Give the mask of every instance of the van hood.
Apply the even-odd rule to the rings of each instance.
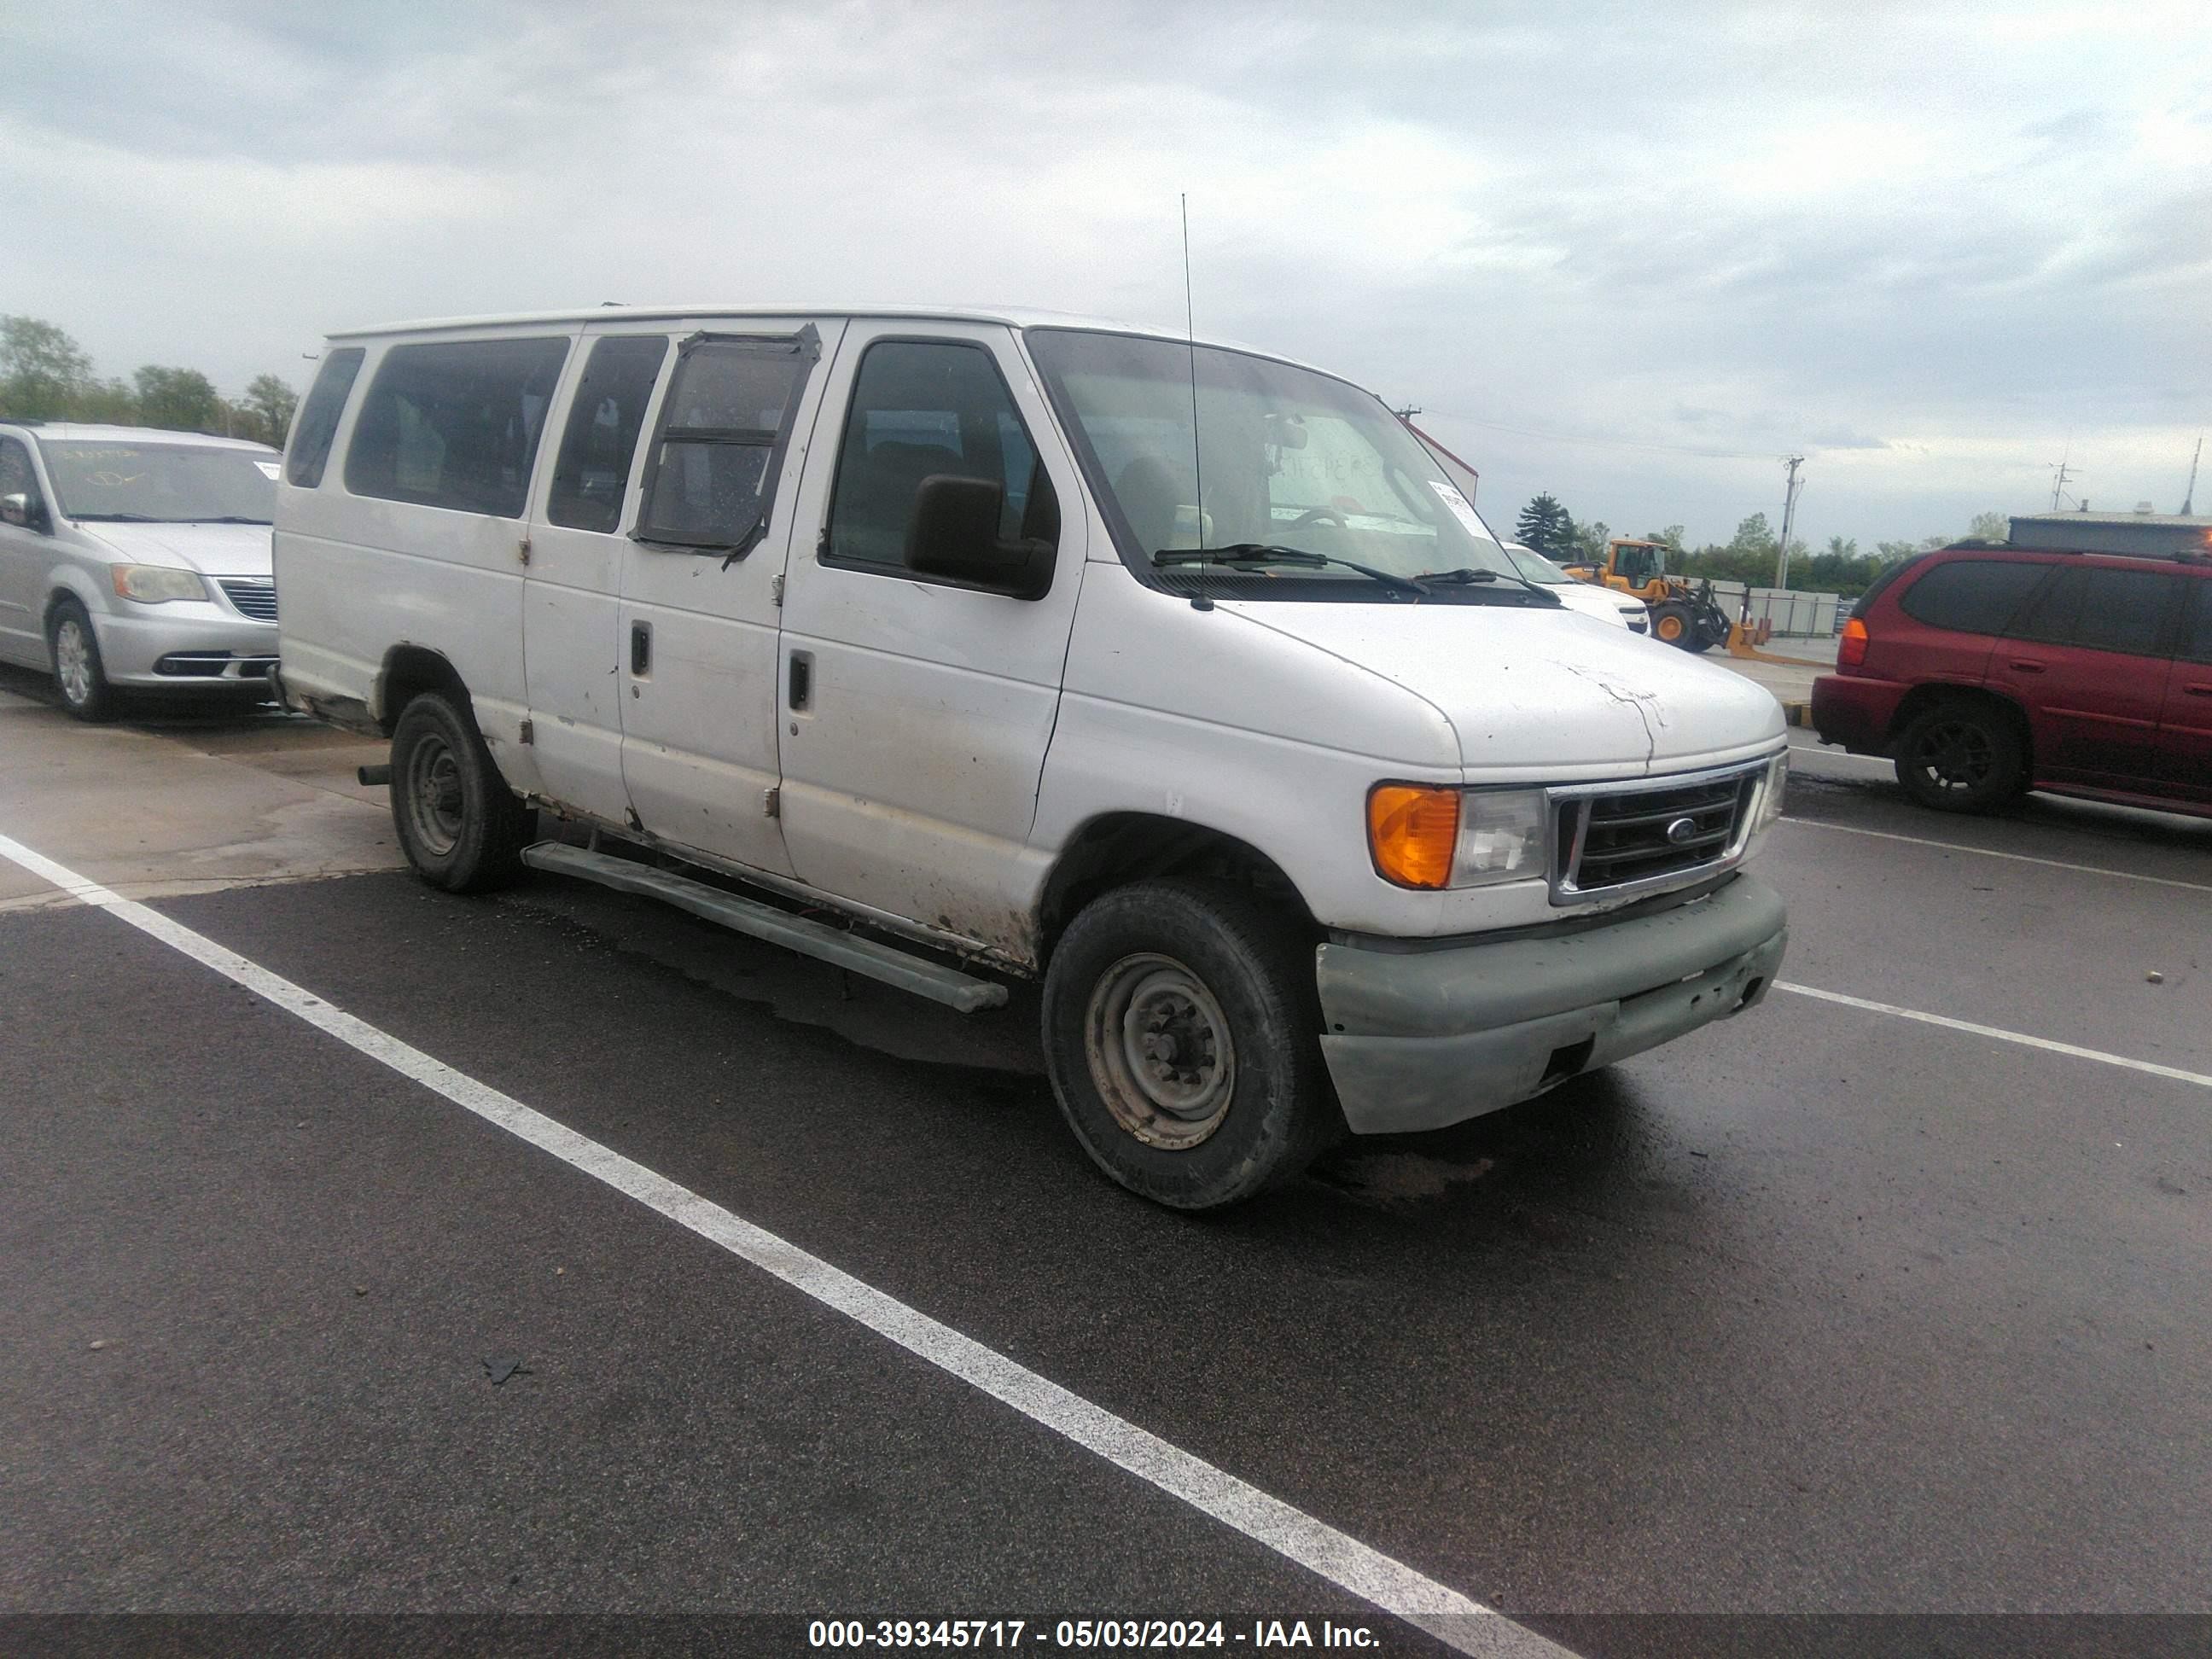
[[[1781,706],[1769,691],[1741,676],[1625,629],[1572,611],[1443,604],[1341,604],[1217,600],[1219,608],[1390,680],[1437,708],[1454,727],[1469,781],[1558,780],[1673,771],[1747,757],[1784,740]]]
[[[79,522],[79,527],[112,550],[118,562],[184,568],[210,576],[267,576],[272,573],[272,526],[255,524]]]

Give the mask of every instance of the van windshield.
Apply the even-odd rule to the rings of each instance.
[[[271,522],[280,458],[274,453],[211,445],[166,444],[131,441],[45,441],[40,446],[61,513],[72,519],[152,522]]]
[[[1255,550],[1242,566],[1165,561],[1170,580],[1233,583],[1255,598],[1374,599],[1389,581],[1461,572],[1458,583],[1437,588],[1431,597],[1533,600],[1510,556],[1420,442],[1372,395],[1316,371],[1224,349],[1084,331],[1035,328],[1027,336],[1031,353],[1077,441],[1080,460],[1127,560],[1149,569],[1167,555]],[[1290,552],[1329,560],[1290,562]]]

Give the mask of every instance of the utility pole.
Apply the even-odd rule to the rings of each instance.
[[[1794,515],[1794,506],[1802,486],[1796,471],[1805,459],[1802,454],[1793,454],[1784,459],[1788,471],[1784,508],[1778,550],[1775,586],[1781,589],[1787,586],[1790,538]]]
[[[2202,451],[2203,437],[2201,434],[2193,453],[2188,484],[2180,512],[2181,516],[2191,516],[2193,509],[2193,490]]]
[[[2069,460],[2070,457],[2070,444],[2057,469],[2051,509],[2054,512],[2060,510],[2062,496],[2066,484],[2069,480]]]

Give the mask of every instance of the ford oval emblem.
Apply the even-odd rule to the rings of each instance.
[[[1671,845],[1680,846],[1688,843],[1697,834],[1698,827],[1695,820],[1688,816],[1674,820],[1667,825],[1665,831],[1666,839]]]

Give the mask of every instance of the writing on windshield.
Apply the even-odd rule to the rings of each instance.
[[[48,441],[40,445],[60,511],[70,517],[155,522],[231,521],[268,522],[273,519],[276,484],[265,455],[253,450],[177,444]]]

